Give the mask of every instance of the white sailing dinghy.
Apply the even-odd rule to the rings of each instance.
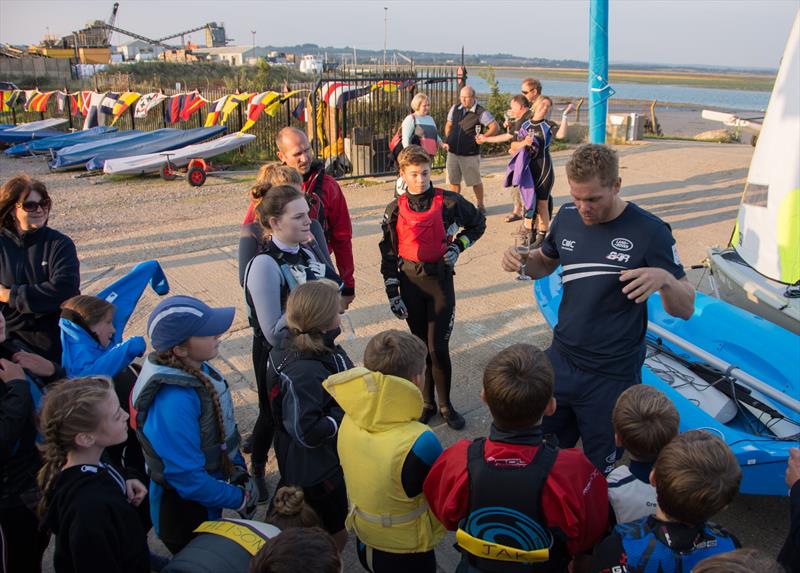
[[[103,168],[104,174],[125,175],[133,175],[159,172],[168,161],[174,167],[184,167],[193,159],[208,159],[251,143],[256,137],[250,134],[243,134],[236,132],[213,140],[187,146],[169,151],[106,160]]]
[[[795,17],[752,159],[729,249],[712,248],[708,253],[715,288],[721,298],[800,334],[800,11]]]

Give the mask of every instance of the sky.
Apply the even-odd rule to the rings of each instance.
[[[384,15],[388,15],[388,49],[459,52],[462,44],[468,54],[510,53],[518,56],[588,60],[589,0],[426,0],[364,0],[292,1],[181,0],[175,1],[121,0],[116,26],[150,37],[161,37],[213,21],[223,22],[235,45],[251,45],[254,31],[257,45],[291,45],[307,43],[329,46],[382,50],[384,46]],[[743,68],[777,68],[798,6],[798,0],[609,0],[609,58],[611,62],[720,66]],[[19,44],[38,43],[47,32],[60,37],[83,27],[88,20],[107,20],[114,2],[107,0],[0,0],[0,42]],[[196,33],[191,40],[203,44],[203,34]],[[130,41],[115,34],[114,44]]]

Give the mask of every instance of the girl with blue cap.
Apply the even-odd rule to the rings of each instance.
[[[147,358],[131,395],[131,418],[142,446],[151,479],[150,496],[151,517],[158,536],[172,553],[176,553],[194,537],[196,527],[205,521],[220,518],[223,508],[235,509],[246,519],[252,517],[257,507],[255,488],[239,449],[240,436],[236,425],[229,386],[220,372],[207,362],[217,356],[220,336],[230,328],[235,308],[212,308],[196,298],[185,296],[172,296],[159,303],[148,318],[148,332],[154,351]]]

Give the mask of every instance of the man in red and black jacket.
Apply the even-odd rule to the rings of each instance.
[[[310,205],[309,216],[321,224],[325,233],[329,251],[333,253],[338,271],[344,283],[342,298],[346,305],[350,304],[355,297],[354,270],[352,247],[352,225],[345,197],[337,181],[332,177],[324,173],[324,169],[321,164],[313,162],[313,154],[306,134],[294,127],[285,127],[277,134],[278,157],[284,164],[298,171],[304,177],[303,190],[307,195]]]
[[[484,371],[482,397],[489,407],[493,420],[489,437],[473,441],[461,440],[443,452],[432,467],[424,483],[424,492],[434,516],[449,530],[457,530],[457,547],[462,553],[462,564],[458,571],[551,572],[566,571],[569,561],[593,547],[604,535],[608,522],[607,483],[603,476],[578,449],[558,449],[542,435],[541,419],[555,410],[553,368],[546,354],[534,346],[516,343],[492,357]]]

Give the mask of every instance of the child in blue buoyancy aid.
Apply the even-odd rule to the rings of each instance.
[[[692,571],[699,562],[710,556],[732,551],[740,546],[738,540],[724,529],[707,521],[731,502],[738,491],[741,478],[741,468],[729,447],[718,437],[703,430],[694,430],[680,434],[661,450],[650,475],[650,481],[656,487],[657,505],[655,514],[628,523],[616,525],[611,535],[596,547],[593,554],[591,571],[595,573],[615,571],[675,573]]]
[[[227,331],[233,320],[234,308],[211,308],[196,298],[185,296],[172,296],[159,303],[148,318],[148,332],[154,351],[147,358],[131,395],[132,412],[151,478],[151,516],[157,534],[171,552],[176,553],[194,537],[194,529],[203,522],[220,518],[223,508],[236,509],[245,520],[253,516],[257,505],[255,486],[245,467],[245,462],[239,450],[239,433],[235,422],[230,389],[221,374],[207,362],[218,355],[219,336]]]

